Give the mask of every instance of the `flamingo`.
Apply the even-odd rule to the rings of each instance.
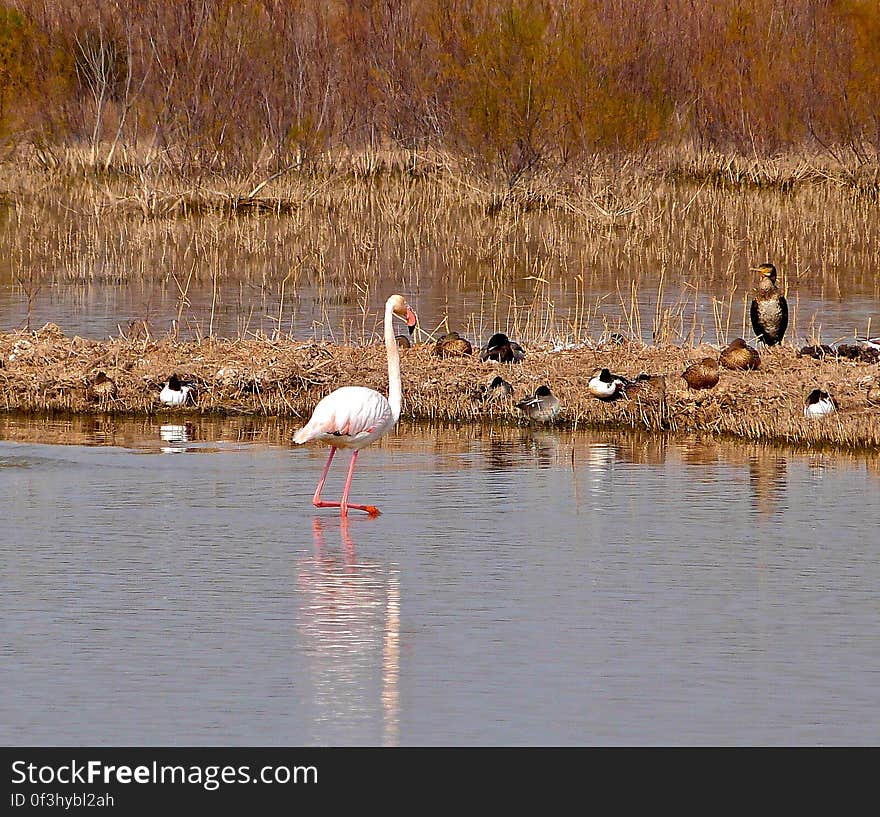
[[[348,503],[348,496],[359,451],[387,433],[398,421],[401,410],[401,383],[399,350],[393,328],[394,315],[405,319],[411,333],[417,322],[417,316],[401,295],[395,294],[388,298],[385,305],[384,336],[388,366],[389,383],[388,398],[374,390],[359,386],[346,386],[335,390],[319,402],[307,424],[295,433],[293,440],[297,445],[316,440],[330,445],[330,452],[313,497],[315,507],[340,507],[341,518],[347,517],[349,509],[363,510],[371,516],[377,516],[381,512],[374,506]],[[346,482],[340,502],[323,501],[320,495],[337,448],[353,448]]]

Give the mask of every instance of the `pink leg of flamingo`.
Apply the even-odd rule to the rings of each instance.
[[[347,517],[348,508],[365,511],[372,517],[380,515],[380,510],[375,506],[348,503],[348,497],[359,450],[353,450],[349,469],[341,501],[339,502],[321,500],[321,492],[332,461],[336,451],[336,447],[331,447],[328,459],[317,486],[313,500],[313,504],[317,507],[340,507],[341,517]]]
[[[334,447],[330,448],[329,456],[318,483],[313,499],[313,504],[317,507],[322,507],[324,506],[321,501],[321,493],[333,459],[337,449]]]

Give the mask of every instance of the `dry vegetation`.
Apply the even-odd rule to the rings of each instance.
[[[449,174],[353,183],[340,173],[319,184],[300,179],[276,180],[264,193],[295,204],[282,215],[203,213],[186,217],[144,218],[135,203],[126,204],[126,180],[38,186],[0,212],[0,242],[8,251],[0,263],[0,281],[12,284],[23,326],[28,325],[32,305],[58,291],[100,309],[102,292],[117,287],[129,294],[116,319],[124,332],[131,320],[145,320],[153,334],[192,338],[266,335],[358,343],[372,334],[376,312],[390,291],[399,290],[414,298],[426,327],[455,329],[484,340],[497,327],[526,342],[584,342],[613,330],[658,343],[721,343],[749,331],[744,321],[755,276],[747,268],[770,257],[777,265],[793,311],[788,337],[794,343],[835,341],[872,331],[865,324],[836,326],[833,335],[800,302],[868,302],[880,299],[880,223],[876,201],[850,188],[827,183],[803,184],[792,190],[734,191],[712,184],[697,187],[610,165],[594,174],[591,185],[559,194],[540,208],[487,211],[488,194],[463,185]],[[8,169],[0,184],[21,184],[28,174]],[[45,308],[36,327],[49,319],[62,324],[67,321]],[[116,322],[99,334],[117,333]]]
[[[499,371],[514,385],[514,400],[532,393],[537,386],[548,382],[564,404],[558,426],[690,432],[765,441],[861,448],[880,447],[880,407],[869,407],[864,397],[868,378],[880,376],[877,364],[800,358],[788,347],[765,352],[761,369],[755,372],[722,372],[720,385],[709,391],[690,394],[679,375],[689,361],[718,351],[706,345],[690,349],[629,344],[555,352],[533,347],[522,365],[480,363],[474,358],[438,359],[431,354],[431,345],[418,345],[403,354],[404,419],[524,423],[512,400],[484,399],[481,390]],[[388,386],[384,347],[378,344],[356,347],[262,339],[184,343],[120,338],[102,342],[67,337],[51,324],[36,332],[18,332],[0,336],[0,392],[6,411],[157,413],[183,418],[195,414],[252,414],[305,419],[321,397],[340,385],[357,384],[385,390]],[[606,404],[590,396],[585,383],[596,367],[606,365],[631,378],[643,371],[667,376],[666,402],[622,400]],[[199,396],[194,406],[169,412],[158,403],[158,391],[173,371],[195,382]],[[808,421],[802,415],[804,395],[818,385],[831,391],[841,406],[838,414],[821,421]],[[116,397],[101,400],[90,388],[101,370],[116,382]]]
[[[0,5],[0,140],[26,146],[45,170],[128,176],[143,189],[143,206],[153,208],[152,190],[168,177],[209,185],[219,178],[238,181],[238,203],[251,204],[274,175],[311,171],[345,152],[368,158],[359,168],[369,175],[383,169],[382,146],[390,145],[408,155],[401,172],[425,172],[422,156],[452,156],[467,180],[483,179],[503,195],[541,174],[556,187],[589,175],[598,156],[639,162],[661,154],[670,173],[740,185],[781,184],[823,172],[796,160],[785,169],[761,164],[766,158],[822,153],[838,179],[877,191],[880,142],[880,1],[868,0],[644,0],[637,9],[621,0],[361,0],[349,3],[314,0],[138,0],[126,3],[7,0]]]
[[[389,141],[415,154],[429,146],[459,156],[477,171],[512,186],[538,169],[564,174],[588,172],[592,156],[613,151],[639,156],[656,147],[685,144],[759,159],[810,143],[849,168],[873,168],[875,188],[880,100],[880,4],[875,0],[644,0],[637,9],[619,0],[466,0],[451,4],[442,0],[322,2],[315,0],[142,0],[126,3],[9,0],[0,9],[0,122],[4,133],[30,143],[48,167],[62,163],[66,147],[85,146],[92,170],[174,174],[197,178],[263,169],[271,173],[307,166],[325,151],[343,146],[357,151]]]
[[[8,281],[25,306],[22,326],[40,326],[52,314],[32,323],[32,307],[58,286],[86,302],[98,287],[125,287],[135,301],[118,325],[143,319],[154,334],[190,338],[232,336],[315,337],[346,343],[370,336],[372,315],[391,288],[430,296],[433,324],[483,337],[499,326],[525,341],[580,343],[613,330],[658,343],[720,343],[744,331],[747,267],[772,257],[795,312],[788,336],[813,342],[838,340],[799,308],[798,298],[880,298],[880,222],[878,218],[879,0],[833,2],[648,0],[638,10],[616,0],[493,0],[326,3],[306,0],[105,3],[9,0],[0,4],[0,143],[8,160],[0,166],[0,289]]]

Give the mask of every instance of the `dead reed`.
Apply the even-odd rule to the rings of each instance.
[[[419,173],[403,172],[403,153],[377,154],[370,163],[362,155],[329,156],[319,169],[262,179],[243,176],[195,185],[168,177],[147,178],[136,170],[100,176],[38,171],[31,165],[0,165],[0,185],[7,191],[0,235],[8,259],[0,264],[0,285],[8,284],[20,302],[15,313],[24,327],[56,319],[46,304],[61,291],[87,303],[109,292],[126,291],[121,328],[138,319],[160,337],[170,330],[179,338],[248,337],[253,333],[346,342],[369,336],[384,295],[392,288],[415,294],[433,311],[431,322],[484,339],[498,327],[526,341],[576,345],[615,331],[658,344],[719,343],[746,332],[747,303],[754,281],[747,268],[772,257],[794,310],[788,336],[796,342],[837,339],[843,328],[823,326],[816,312],[827,300],[880,300],[880,230],[874,196],[842,183],[819,164],[815,173],[769,160],[768,171],[791,182],[746,187],[719,183],[700,169],[681,179],[659,160],[620,167],[597,159],[588,178],[564,181],[538,178],[504,193],[436,156],[418,157]],[[693,158],[699,168],[722,160]],[[864,332],[862,325],[845,327],[846,332]]]
[[[534,345],[521,365],[507,365],[462,358],[438,359],[429,344],[417,345],[403,354],[404,419],[455,422],[525,423],[514,402],[544,383],[551,385],[563,406],[557,425],[564,428],[640,429],[656,433],[667,431],[802,445],[868,449],[880,446],[880,409],[866,404],[865,382],[880,375],[875,364],[799,357],[787,346],[763,353],[762,368],[753,372],[723,371],[717,388],[690,395],[680,375],[689,361],[718,353],[715,347],[652,347],[627,343],[558,351]],[[388,383],[384,347],[378,344],[358,346],[257,337],[237,340],[208,339],[198,342],[119,337],[99,342],[65,335],[58,327],[48,325],[36,332],[21,331],[0,335],[0,398],[5,411],[174,415],[178,417],[231,414],[306,418],[320,398],[342,384],[359,384],[385,391]],[[642,371],[666,376],[666,397],[603,403],[590,396],[585,384],[598,365],[632,378]],[[194,407],[169,411],[158,404],[158,392],[163,382],[174,372],[195,382],[199,396]],[[804,419],[802,397],[817,385],[832,392],[840,405],[840,412],[819,422]],[[515,387],[513,400],[485,400],[481,390],[499,371]],[[101,399],[92,387],[100,371],[116,383],[115,397]]]

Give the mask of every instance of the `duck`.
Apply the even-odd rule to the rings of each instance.
[[[698,362],[687,367],[681,376],[687,384],[689,389],[697,390],[714,388],[719,381],[719,365],[718,361],[710,357],[706,357]]]
[[[490,338],[486,345],[481,351],[479,357],[480,361],[492,360],[505,363],[521,363],[525,356],[525,352],[519,344],[510,340],[506,334],[502,333],[495,333]]]
[[[611,374],[609,369],[603,367],[601,370],[597,370],[588,382],[588,389],[592,395],[601,400],[610,401],[622,396],[624,387],[630,382],[622,376]]]
[[[110,378],[103,371],[99,371],[92,384],[92,389],[93,393],[98,400],[102,402],[115,398],[117,393],[117,388],[115,382]]]
[[[190,400],[194,386],[190,383],[184,383],[173,373],[161,391],[159,397],[161,403],[168,406],[176,407],[184,405]]]
[[[548,386],[542,385],[536,389],[534,396],[518,402],[516,406],[527,415],[530,420],[547,423],[551,422],[559,415],[561,408],[561,404],[558,398],[554,396]]]
[[[836,355],[835,349],[826,344],[815,344],[801,347],[797,353],[797,357],[810,357],[816,359],[822,359],[826,357],[832,357]]]
[[[398,335],[395,337],[395,341],[399,349],[406,350],[410,349],[412,345],[409,337],[405,335]]]
[[[872,339],[858,338],[858,343],[841,343],[837,348],[837,352],[838,356],[847,358],[849,360],[858,360],[864,363],[876,363],[880,358],[880,350],[873,345]]]
[[[760,356],[757,350],[747,344],[743,338],[735,338],[727,347],[721,351],[719,358],[720,365],[731,370],[751,370],[760,368]]]
[[[877,378],[873,378],[869,384],[868,382],[866,396],[868,405],[875,406],[880,405],[880,382]]]
[[[856,344],[848,344],[840,343],[836,350],[836,354],[840,358],[862,362],[871,364],[876,363],[880,360],[880,352],[868,345],[860,343]]]
[[[433,354],[440,357],[464,357],[472,355],[473,351],[471,343],[456,332],[451,332],[442,336],[434,345]]]
[[[640,373],[634,380],[626,383],[623,387],[623,393],[626,398],[631,399],[655,399],[662,402],[666,395],[666,379],[664,375],[652,375],[645,373]]]
[[[499,397],[508,398],[513,395],[513,386],[500,376],[496,376],[485,389],[484,396],[486,399]]]
[[[775,266],[771,263],[763,263],[758,267],[750,269],[762,275],[755,292],[755,298],[752,300],[750,314],[753,330],[760,341],[767,346],[779,344],[784,336],[788,322],[788,307],[786,298],[782,295],[776,285],[777,273]]]
[[[810,392],[805,401],[804,416],[808,418],[820,418],[836,412],[838,408],[837,404],[833,397],[826,391],[816,388]]]

